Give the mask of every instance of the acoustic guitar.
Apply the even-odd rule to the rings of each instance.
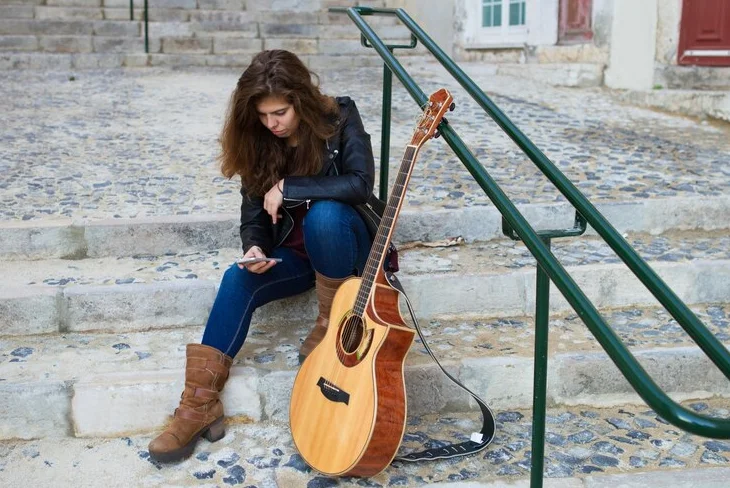
[[[401,444],[406,421],[406,396],[404,378],[404,361],[416,333],[404,323],[399,308],[399,292],[388,283],[383,270],[384,261],[417,155],[422,145],[433,136],[446,111],[453,108],[452,97],[447,90],[442,89],[432,94],[406,151],[362,276],[345,281],[336,292],[331,309],[329,326],[325,337],[304,361],[295,379],[290,403],[290,424],[294,442],[303,459],[315,470],[330,476],[373,476],[389,465]]]

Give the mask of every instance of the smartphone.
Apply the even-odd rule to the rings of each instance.
[[[247,264],[263,262],[270,262],[272,261],[278,263],[282,261],[282,258],[278,258],[262,257],[264,258],[256,257],[249,257],[247,258],[242,258],[237,261],[238,264]]]

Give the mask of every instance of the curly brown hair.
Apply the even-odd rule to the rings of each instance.
[[[236,175],[240,175],[243,187],[249,196],[262,195],[282,178],[292,175],[313,175],[318,173],[322,166],[322,146],[324,141],[336,133],[338,110],[336,99],[320,93],[318,76],[311,72],[295,54],[284,50],[269,50],[258,53],[241,76],[232,94],[220,140],[221,152],[218,157],[223,175],[229,179]],[[261,123],[256,108],[257,103],[270,95],[279,96],[291,103],[300,120],[297,131],[297,146],[293,157],[285,141],[277,137]]]

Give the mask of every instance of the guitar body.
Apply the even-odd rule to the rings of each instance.
[[[370,476],[377,474],[390,464],[400,445],[404,433],[406,414],[406,397],[403,371],[405,358],[414,338],[414,331],[407,327],[399,312],[398,301],[400,293],[388,285],[380,273],[375,282],[373,297],[361,318],[351,315],[361,284],[361,278],[352,278],[342,284],[334,297],[327,334],[323,340],[304,361],[295,380],[291,398],[290,413],[291,430],[296,447],[306,462],[317,471],[327,475]],[[354,328],[362,331],[353,335]]]

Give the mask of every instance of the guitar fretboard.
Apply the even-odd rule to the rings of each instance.
[[[408,145],[406,149],[401,164],[379,227],[374,240],[362,277],[361,285],[352,311],[357,316],[362,317],[368,303],[378,271],[382,267],[386,253],[390,243],[393,227],[402,205],[402,199],[404,195],[418,150],[418,146]]]

